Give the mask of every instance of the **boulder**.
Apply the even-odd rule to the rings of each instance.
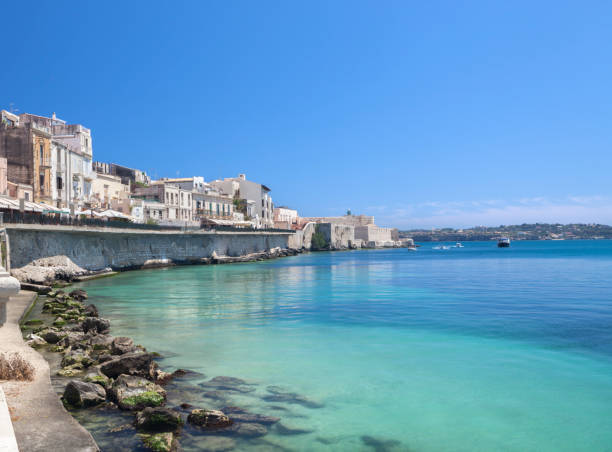
[[[81,366],[81,368],[86,368],[92,365],[93,361],[89,355],[81,350],[72,350],[64,356],[60,365],[65,368],[66,367],[73,366],[73,368],[78,368],[77,364]]]
[[[135,352],[122,355],[103,363],[101,367],[102,373],[111,378],[116,378],[122,374],[131,375],[148,376],[152,362],[152,354],[144,352]]]
[[[49,328],[51,329],[46,329],[39,332],[39,336],[43,338],[46,342],[53,344],[55,344],[59,342],[65,335],[59,332],[58,330]]]
[[[88,295],[86,291],[82,289],[75,289],[69,293],[69,296],[76,300],[81,301],[85,301],[88,297]]]
[[[93,332],[101,334],[105,334],[109,332],[110,328],[110,322],[109,320],[97,317],[87,317],[82,323],[84,333]]]
[[[104,402],[106,399],[106,392],[104,388],[97,384],[89,383],[76,380],[71,380],[65,388],[63,397],[66,402],[75,407],[85,407],[94,406]]]
[[[101,373],[100,368],[98,367],[93,367],[82,379],[87,382],[92,383],[98,384],[105,388],[105,389],[109,389],[111,385],[112,380],[105,375]]]
[[[142,433],[138,435],[141,439],[146,450],[151,450],[157,452],[171,452],[176,450],[176,442],[174,439],[174,434],[171,432],[162,432],[164,433],[146,434]]]
[[[59,345],[66,347],[83,348],[84,345],[87,346],[86,341],[87,343],[90,338],[81,332],[69,332],[64,334],[62,339],[59,341]]]
[[[121,409],[133,411],[138,411],[148,407],[155,407],[160,406],[164,403],[166,396],[165,390],[158,385],[138,376],[124,375],[120,375],[113,384],[109,392],[111,397],[118,405]]]
[[[227,431],[246,438],[251,438],[263,436],[267,434],[268,432],[267,428],[264,425],[255,423],[235,423],[231,425]]]
[[[92,304],[90,304],[84,308],[83,313],[88,317],[97,317],[100,315],[96,306]]]
[[[145,431],[154,432],[169,432],[176,431],[182,424],[182,420],[178,412],[164,407],[148,407],[137,414],[136,423],[137,428]]]
[[[100,350],[109,351],[112,345],[114,339],[112,336],[103,334],[97,334],[90,337],[90,344],[94,350]]]
[[[188,422],[193,425],[210,429],[215,429],[224,428],[230,426],[232,422],[227,415],[226,415],[221,411],[215,410],[193,409],[188,417]]]
[[[307,398],[306,397],[292,392],[288,392],[283,389],[276,386],[268,386],[266,390],[270,393],[263,396],[262,399],[267,402],[297,404],[309,408],[321,408],[325,405]]]
[[[229,406],[231,407],[225,407],[221,410],[228,415],[230,419],[234,422],[241,423],[257,423],[261,424],[268,425],[274,424],[279,422],[281,418],[258,414],[250,413],[242,408]]]
[[[246,393],[252,392],[256,389],[252,385],[241,379],[233,377],[223,376],[217,376],[208,381],[204,382],[199,385],[204,388],[214,390],[231,391],[235,392]]]
[[[111,353],[114,355],[122,355],[128,353],[134,352],[136,349],[132,339],[128,337],[115,337],[111,344]]]
[[[38,335],[32,333],[27,336],[28,339],[26,343],[28,345],[31,347],[35,347],[42,346],[48,344],[43,338]]]
[[[289,436],[305,434],[313,433],[315,431],[312,429],[303,429],[303,428],[287,426],[281,423],[277,423],[275,429],[276,433],[281,434],[279,435]]]

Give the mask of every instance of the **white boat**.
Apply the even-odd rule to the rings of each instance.
[[[497,246],[501,248],[510,247],[510,238],[506,237],[501,237],[498,241],[498,242]]]
[[[463,248],[464,246],[459,242],[458,241],[455,245],[456,248]]]

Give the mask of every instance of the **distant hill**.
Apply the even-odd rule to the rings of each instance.
[[[534,224],[527,224],[492,227],[477,227],[466,229],[457,229],[447,228],[427,230],[421,229],[399,231],[400,238],[413,238],[415,242],[438,241],[473,241],[494,240],[504,235],[514,240],[565,240],[588,239],[612,239],[612,226],[597,224],[556,224],[536,223]]]

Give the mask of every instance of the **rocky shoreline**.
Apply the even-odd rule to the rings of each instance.
[[[79,282],[100,277],[111,276],[121,271],[166,267],[180,265],[212,265],[244,262],[254,262],[283,257],[294,256],[304,251],[287,248],[273,248],[267,251],[247,254],[240,256],[222,256],[215,253],[210,257],[183,261],[177,261],[169,259],[151,259],[140,266],[108,268],[88,270],[78,266],[68,256],[56,256],[38,259],[25,266],[11,270],[11,274],[21,282],[22,289],[35,291],[40,294],[47,294],[56,286],[66,285],[75,282]]]
[[[121,419],[123,423],[110,430],[109,434],[121,437],[132,435],[132,445],[123,450],[149,450],[165,452],[178,450],[182,435],[187,438],[202,437],[206,450],[227,451],[234,449],[239,441],[262,440],[272,429],[276,434],[292,435],[312,432],[283,425],[279,417],[251,412],[243,408],[231,405],[213,409],[209,406],[193,406],[196,390],[206,400],[215,401],[217,405],[229,402],[228,394],[246,394],[255,390],[252,384],[236,377],[216,376],[197,385],[185,383],[195,378],[201,379],[206,377],[196,372],[178,369],[171,373],[161,370],[156,360],[159,356],[134,343],[130,337],[114,337],[110,335],[110,321],[100,317],[95,305],[87,303],[88,296],[85,290],[75,289],[68,293],[62,290],[51,290],[43,302],[41,316],[49,319],[28,318],[21,327],[30,346],[45,354],[56,371],[54,384],[66,408],[79,418],[101,413]],[[322,405],[303,396],[270,386],[263,399],[268,402],[294,404],[319,409]],[[269,442],[270,451],[281,447]]]

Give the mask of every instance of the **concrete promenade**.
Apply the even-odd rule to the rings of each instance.
[[[39,354],[24,343],[19,325],[19,321],[36,296],[35,292],[21,291],[7,303],[7,323],[0,328],[0,352],[19,352],[35,369],[35,378],[32,382],[0,381],[0,387],[4,390],[19,450],[23,452],[78,451],[91,452],[99,450],[91,435],[65,410],[58,396],[52,388],[48,362]]]

